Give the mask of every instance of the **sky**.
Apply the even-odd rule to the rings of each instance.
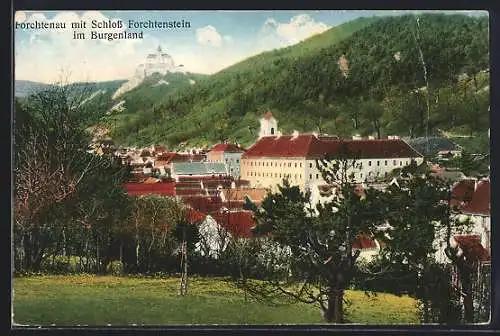
[[[182,64],[185,71],[206,74],[213,74],[244,59],[262,52],[292,45],[335,26],[357,18],[378,15],[400,15],[409,12],[425,12],[427,11],[355,10],[319,11],[88,11],[84,12],[62,11],[33,12],[27,11],[19,11],[14,14],[14,21],[22,25],[14,29],[14,71],[16,80],[28,80],[46,83],[87,81],[94,82],[130,78],[139,64],[144,63],[146,56],[161,46],[164,51],[171,55],[177,65]],[[189,21],[190,27],[155,29],[128,29],[128,20],[141,21]],[[143,39],[125,39],[113,41],[90,39],[91,31],[106,32],[120,32],[124,30],[131,32],[143,32]],[[66,29],[23,29],[22,24],[38,21],[66,23]],[[95,29],[90,28],[91,20],[116,22],[120,20],[125,24],[125,28]],[[87,29],[71,29],[71,22],[83,21],[87,23]],[[489,15],[484,11],[444,11],[448,13],[459,12],[469,15]],[[74,30],[86,34],[87,39],[73,39]]]

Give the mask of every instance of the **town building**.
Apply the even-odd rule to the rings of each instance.
[[[236,178],[240,178],[240,161],[241,157],[244,152],[243,148],[236,144],[225,143],[221,143],[214,146],[207,154],[207,162],[218,162],[225,163],[227,167],[227,170],[232,177]]]
[[[227,171],[226,165],[224,163],[212,162],[177,162],[171,164],[171,177],[177,181],[178,181],[180,177],[192,176],[193,177],[204,177],[208,176],[215,177],[223,177],[229,175]]]
[[[418,165],[423,162],[423,156],[398,137],[393,137],[386,139],[339,139],[333,136],[321,135],[314,133],[300,134],[296,132],[292,135],[281,135],[278,130],[274,128],[277,124],[272,120],[275,118],[266,113],[261,120],[261,136],[255,144],[248,148],[241,158],[240,176],[249,181],[252,187],[275,189],[277,185],[281,184],[286,177],[290,184],[299,186],[303,190],[312,188],[317,185],[326,183],[323,178],[321,172],[317,167],[316,161],[328,157],[335,158],[345,149],[355,158],[357,167],[350,169],[350,173],[354,173],[354,181],[359,182],[372,181],[387,177],[392,170],[408,166],[414,159]]]
[[[278,135],[278,125],[277,121],[273,115],[271,111],[267,111],[260,120],[260,130],[259,137],[269,136],[273,136]]]
[[[478,180],[470,179],[465,179],[455,183],[452,187],[450,204],[454,210],[451,215],[451,220],[458,220],[463,222],[470,221],[472,225],[469,229],[458,231],[453,229],[451,240],[452,244],[457,244],[460,246],[466,244],[476,244],[476,251],[488,257],[491,253],[491,221],[490,212],[491,208],[490,197],[490,183],[489,179]],[[445,263],[450,261],[443,252],[446,246],[446,235],[443,231],[435,243],[436,247],[436,259],[441,262]]]

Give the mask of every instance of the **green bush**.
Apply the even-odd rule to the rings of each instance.
[[[108,267],[108,274],[112,275],[119,276],[124,274],[124,268],[123,263],[118,260],[115,260],[111,262]]]

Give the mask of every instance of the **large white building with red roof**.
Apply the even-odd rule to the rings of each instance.
[[[410,164],[413,159],[420,165],[423,161],[423,156],[402,140],[393,137],[386,139],[341,139],[331,136],[322,136],[315,134],[300,134],[296,132],[292,135],[280,135],[277,130],[272,130],[276,135],[271,135],[269,129],[260,131],[260,137],[255,144],[248,148],[241,158],[240,174],[242,179],[249,180],[252,187],[269,188],[273,189],[287,177],[291,185],[297,185],[303,189],[326,183],[316,165],[316,161],[323,158],[327,155],[334,157],[341,152],[343,145],[347,146],[348,151],[355,157],[358,168],[353,169],[354,177],[357,182],[369,181],[385,177],[395,168],[401,168]],[[269,127],[268,123],[260,127]]]

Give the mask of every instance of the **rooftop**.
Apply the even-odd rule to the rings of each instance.
[[[332,155],[339,154],[342,150],[342,146],[345,145],[348,152],[352,153],[359,158],[378,158],[421,157],[421,154],[417,152],[411,147],[403,141],[399,139],[377,139],[371,140],[363,139],[359,140],[343,139],[339,139],[336,137],[329,137],[323,136],[319,138],[317,136],[308,134],[304,134],[295,136],[289,135],[262,137],[243,154],[242,158],[253,157],[302,157],[314,159],[321,158],[327,155]]]

